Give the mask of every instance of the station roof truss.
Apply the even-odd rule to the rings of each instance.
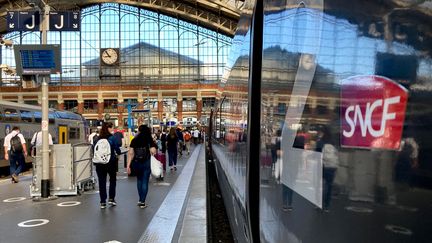
[[[136,1],[128,0],[113,0],[109,2],[129,5],[146,9],[184,20],[210,29],[229,36],[233,36],[237,27],[237,23],[240,17],[241,10],[244,4],[244,0],[140,0]],[[34,0],[0,0],[0,33],[6,33],[6,15],[8,11],[28,11],[35,9],[30,6],[29,2],[39,2]],[[88,6],[105,3],[109,1],[95,0],[45,0],[44,2],[50,6],[53,11],[78,11]]]

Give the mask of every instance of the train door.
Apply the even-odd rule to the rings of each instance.
[[[67,135],[68,127],[66,126],[59,125],[59,132],[58,130],[59,134],[59,144],[67,144],[68,142],[68,137]]]

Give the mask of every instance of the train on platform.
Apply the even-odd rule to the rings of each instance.
[[[42,111],[40,106],[31,105],[5,101],[0,101],[0,144],[0,168],[4,169],[4,168],[9,167],[9,161],[4,160],[4,147],[3,145],[5,136],[12,131],[12,128],[16,126],[20,128],[20,131],[26,140],[26,144],[29,145],[35,132],[41,131]],[[86,142],[89,132],[88,122],[79,114],[67,111],[62,111],[54,109],[49,109],[49,131],[55,144],[74,144]],[[26,159],[26,164],[31,164],[32,159],[29,155]],[[31,146],[26,146],[29,151]]]
[[[212,111],[209,129],[209,161],[215,168],[235,242],[432,242],[430,231],[432,212],[432,7],[431,1],[311,0],[258,1],[246,0],[219,88],[217,103]]]

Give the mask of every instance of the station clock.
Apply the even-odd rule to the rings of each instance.
[[[119,63],[120,56],[119,49],[117,48],[101,48],[100,51],[100,58],[101,64],[111,66],[120,64]]]

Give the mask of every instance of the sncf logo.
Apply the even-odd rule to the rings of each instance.
[[[341,88],[341,136],[341,146],[350,147],[392,149],[396,150],[399,149],[405,116],[405,112],[408,94],[406,89],[389,79],[378,76],[355,76],[342,81]]]

